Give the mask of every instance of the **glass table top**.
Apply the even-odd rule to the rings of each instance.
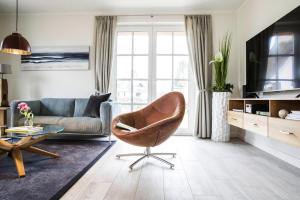
[[[7,137],[22,137],[33,136],[37,136],[49,134],[57,134],[61,133],[64,129],[64,127],[57,125],[42,125],[40,126],[44,128],[40,131],[33,133],[7,133]]]

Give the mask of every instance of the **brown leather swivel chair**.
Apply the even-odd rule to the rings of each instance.
[[[175,165],[157,156],[158,155],[171,155],[175,158],[176,153],[151,153],[150,148],[158,145],[162,143],[170,137],[176,130],[179,126],[184,116],[185,110],[185,103],[184,96],[179,92],[171,92],[156,100],[149,105],[142,109],[137,111],[120,115],[113,119],[112,126],[112,131],[116,137],[130,144],[143,147],[147,147],[144,153],[125,154],[120,154],[116,156],[119,158],[125,156],[143,156],[130,165],[129,168],[132,169],[134,165],[143,159],[147,157],[151,157],[168,164],[172,169]],[[121,122],[132,127],[136,128],[136,130],[130,131],[124,130],[116,127],[117,122]]]

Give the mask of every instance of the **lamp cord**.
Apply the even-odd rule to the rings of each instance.
[[[16,32],[18,32],[18,16],[19,18],[18,13],[18,0],[16,0]]]

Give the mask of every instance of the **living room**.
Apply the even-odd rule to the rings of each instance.
[[[0,124],[1,128],[0,153],[0,199],[205,199],[298,199],[300,180],[300,123],[297,118],[300,110],[299,53],[299,32],[300,0],[230,0],[226,1],[218,0],[113,0],[109,1],[101,0],[55,0],[49,1],[27,0],[0,0],[0,72],[2,76],[0,83]]]

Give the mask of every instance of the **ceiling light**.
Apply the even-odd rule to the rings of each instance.
[[[19,33],[18,32],[18,0],[16,0],[16,31],[4,38],[4,39],[1,43],[0,48],[0,52],[4,53],[20,55],[30,55],[31,53],[31,49],[30,45],[26,39]]]

